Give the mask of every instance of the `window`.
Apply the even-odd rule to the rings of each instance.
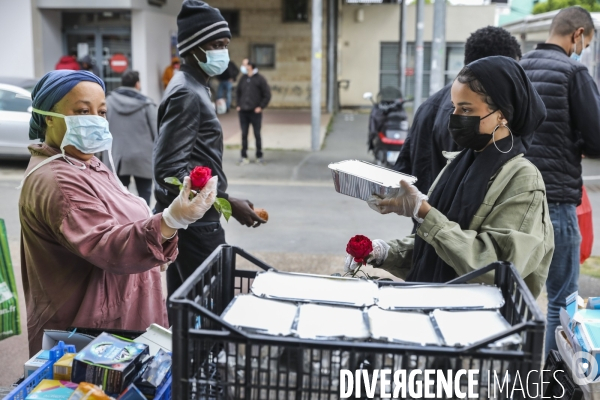
[[[29,109],[32,105],[32,100],[26,96],[21,95],[11,91],[5,90],[0,90],[0,111],[26,112],[30,112]]]
[[[308,22],[308,0],[283,0],[283,22]]]
[[[380,74],[380,89],[388,86],[399,87],[398,70],[398,42],[383,42],[381,45]],[[451,82],[463,67],[464,47],[464,43],[447,43],[446,50],[446,62],[445,69],[446,83]],[[405,98],[414,98],[415,82],[414,72],[415,62],[415,43],[410,41],[407,45],[406,88],[407,93],[403,94]],[[429,98],[431,58],[431,43],[427,41],[424,45],[424,65],[423,78],[422,99]]]
[[[275,68],[275,45],[271,44],[256,44],[252,46],[252,55],[251,60],[255,63],[258,68],[262,67],[271,68]]]
[[[240,12],[237,10],[220,10],[221,14],[228,24],[231,32],[232,36],[240,36]]]

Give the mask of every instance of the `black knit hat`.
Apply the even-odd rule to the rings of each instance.
[[[210,6],[205,2],[197,0],[184,0],[182,8],[177,18],[178,30],[178,51],[182,55],[195,47],[214,40],[222,38],[231,38],[231,33],[227,23],[221,14],[219,10]]]

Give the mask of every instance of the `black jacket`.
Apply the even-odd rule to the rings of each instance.
[[[546,186],[548,203],[559,203],[580,204],[582,187],[581,168],[581,158],[582,154],[592,157],[600,157],[600,96],[596,85],[584,64],[572,60],[560,46],[542,43],[536,49],[524,55],[521,64],[547,107],[547,118],[535,133],[532,144],[525,156],[540,170]]]
[[[163,181],[168,177],[177,177],[181,181],[197,166],[211,167],[213,175],[218,175],[218,197],[227,198],[227,179],[222,168],[223,142],[222,128],[211,101],[210,90],[200,72],[183,63],[179,73],[175,74],[166,90],[158,110],[158,137],[154,147],[153,162],[155,185],[156,211],[160,212],[170,204],[180,192],[178,188]],[[212,207],[200,221],[209,222],[219,221],[219,213]]]
[[[266,108],[271,98],[271,93],[270,88],[265,78],[260,73],[254,73],[251,78],[247,75],[242,75],[238,82],[236,92],[237,106],[241,108],[242,111],[251,111],[258,107]]]
[[[443,155],[442,151],[457,151],[462,149],[453,140],[448,130],[449,117],[453,110],[450,93],[452,84],[449,84],[422,103],[415,114],[409,134],[402,148],[399,156],[393,168],[397,171],[409,174],[417,177],[416,187],[423,193],[427,193],[433,182],[446,164],[447,160]]]

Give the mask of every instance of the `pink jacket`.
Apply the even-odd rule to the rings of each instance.
[[[40,167],[25,180],[19,202],[21,229],[21,249],[22,273],[26,304],[30,355],[35,354],[40,349],[44,329],[65,329],[70,326],[113,329],[145,330],[152,322],[168,327],[165,301],[163,297],[159,266],[177,258],[177,237],[162,244],[160,229],[161,214],[151,216],[144,200],[121,190],[120,185],[116,178],[95,156],[87,164],[87,168],[82,170],[60,158]],[[32,156],[27,172],[48,157],[59,153],[59,150],[43,144],[29,145]]]

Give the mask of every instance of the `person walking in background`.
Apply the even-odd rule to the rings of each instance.
[[[237,106],[242,134],[242,145],[240,165],[248,164],[249,160],[247,155],[249,126],[252,124],[256,146],[256,163],[263,163],[263,158],[261,137],[262,113],[267,106],[271,98],[271,93],[270,88],[266,80],[258,71],[253,62],[247,61],[247,74],[242,76],[238,83],[236,91]]]
[[[243,75],[247,75],[248,71],[248,64],[249,60],[250,59],[244,58],[240,66],[240,71]]]
[[[166,89],[170,81],[176,72],[179,71],[180,67],[180,59],[177,57],[173,57],[169,66],[165,68],[162,79],[164,87],[162,88]]]
[[[91,57],[90,55],[86,55],[79,60],[79,61],[81,68],[81,70],[85,70],[91,72],[96,76],[100,76],[99,70],[95,63],[95,62]]]
[[[113,143],[112,152],[117,175],[125,187],[129,186],[132,175],[139,195],[149,206],[152,186],[152,156],[153,148],[157,135],[157,108],[151,99],[140,93],[141,86],[138,71],[128,70],[123,73],[121,80],[122,86],[111,92],[107,99],[108,111],[107,116],[113,137]]]
[[[422,193],[427,193],[435,179],[448,162],[442,151],[457,151],[463,149],[452,138],[448,131],[448,124],[454,108],[451,101],[451,93],[452,82],[442,89],[427,99],[419,108],[416,113],[407,138],[393,169],[400,172],[416,176],[419,180],[414,184]],[[496,55],[509,57],[518,61],[522,56],[520,46],[516,39],[507,31],[502,28],[489,26],[477,30],[470,35],[465,44],[465,52],[464,61],[465,65],[482,58]]]
[[[219,84],[217,91],[217,99],[226,99],[226,104],[227,112],[229,112],[232,100],[232,88],[233,82],[235,82],[239,73],[237,66],[230,60],[228,67],[225,72],[218,76],[217,77]]]
[[[223,148],[223,131],[211,100],[208,84],[210,77],[219,75],[225,71],[229,63],[228,47],[231,35],[227,22],[218,10],[199,0],[185,0],[177,18],[178,30],[178,49],[183,59],[180,72],[176,74],[168,86],[158,110],[159,132],[153,155],[153,162],[155,182],[156,212],[159,213],[179,195],[179,187],[165,182],[165,178],[176,177],[182,180],[197,166],[210,167],[214,176],[218,176],[218,197],[228,199],[231,205],[233,217],[244,226],[257,227],[266,221],[255,214],[251,201],[230,196],[227,192],[227,179],[222,166]],[[217,247],[226,243],[224,230],[220,222],[220,214],[212,207],[201,220],[189,225],[179,225],[179,257],[167,272],[167,284],[169,297],[188,278]]]
[[[61,57],[59,61],[55,66],[55,70],[80,70],[80,66],[75,56],[73,55],[64,55],[66,56]]]
[[[549,211],[554,231],[555,249],[546,284],[548,295],[548,307],[546,333],[546,354],[552,349],[556,350],[555,329],[560,324],[559,311],[566,306],[566,297],[578,290],[580,238],[576,209],[582,198],[582,154],[591,157],[600,157],[600,93],[586,66],[579,62],[583,50],[589,46],[595,34],[594,24],[590,12],[577,6],[563,9],[554,18],[550,27],[550,38],[544,43],[538,44],[536,49],[524,55],[521,64],[546,106],[548,115],[545,121],[535,132],[533,143],[526,156],[541,172],[546,185]]]

